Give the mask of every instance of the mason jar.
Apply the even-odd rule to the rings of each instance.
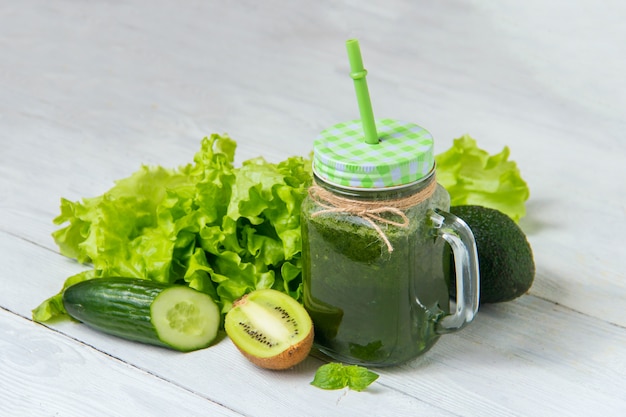
[[[315,345],[322,352],[339,361],[372,366],[394,365],[413,359],[431,348],[442,334],[460,329],[472,320],[478,309],[479,283],[476,247],[471,231],[463,221],[448,213],[450,196],[436,181],[432,135],[418,125],[384,119],[376,121],[379,144],[367,144],[362,141],[359,121],[338,124],[322,132],[314,144],[313,168],[315,180],[302,207],[302,216],[304,305],[314,322]],[[456,273],[456,296],[450,298],[451,273]]]

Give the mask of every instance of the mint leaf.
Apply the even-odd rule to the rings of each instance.
[[[347,376],[343,370],[343,365],[339,363],[329,363],[321,366],[317,371],[311,384],[319,388],[330,390],[340,389],[348,386],[348,380]]]
[[[363,367],[356,365],[344,365],[340,363],[329,363],[321,366],[317,371],[311,384],[312,385],[322,389],[331,390],[341,389],[345,387],[357,391],[362,391],[365,389],[379,377],[379,375]]]
[[[379,375],[363,367],[355,365],[344,366],[344,372],[348,377],[348,387],[353,390],[358,391],[362,391],[368,387],[373,382],[378,379]]]

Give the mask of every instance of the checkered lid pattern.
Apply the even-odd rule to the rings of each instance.
[[[313,169],[318,177],[335,186],[364,189],[380,189],[404,185],[420,180],[432,171],[434,164],[434,142],[431,134],[418,125],[389,119],[377,119],[376,123],[379,139],[379,144],[367,144],[364,139],[361,121],[357,120],[337,124],[321,132],[314,143]]]

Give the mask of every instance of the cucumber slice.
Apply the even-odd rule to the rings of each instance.
[[[170,348],[181,351],[190,351],[208,347],[216,338],[221,322],[221,314],[217,305],[209,295],[184,286],[173,286],[142,279],[111,277],[95,279],[81,282],[71,286],[64,291],[63,298],[64,307],[70,316],[97,330],[126,339]]]
[[[216,337],[220,322],[220,312],[218,307],[208,295],[191,289],[187,287],[180,286],[166,289],[156,297],[150,307],[151,321],[155,328],[159,339],[164,343],[173,348],[182,351],[190,351],[207,347]]]

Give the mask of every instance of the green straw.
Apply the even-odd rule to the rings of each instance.
[[[379,142],[370,98],[366,79],[367,71],[364,69],[358,40],[354,39],[346,40],[346,46],[351,69],[350,75],[353,80],[358,104],[366,143],[371,144],[378,144]]]

